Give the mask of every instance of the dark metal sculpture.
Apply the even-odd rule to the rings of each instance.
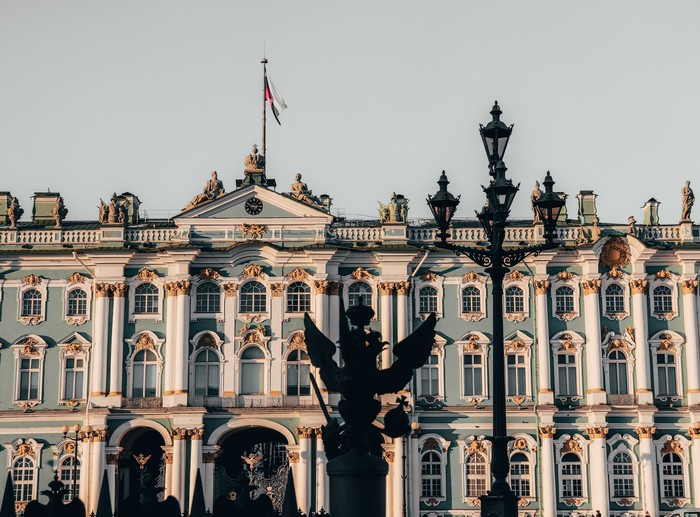
[[[49,489],[40,493],[48,498],[48,503],[45,505],[36,500],[30,501],[27,505],[24,512],[24,517],[85,517],[86,513],[85,507],[82,501],[76,498],[64,505],[63,497],[71,492],[65,488],[64,484],[58,477],[58,472],[55,470],[53,479],[49,484]]]
[[[377,357],[388,343],[383,341],[380,333],[365,328],[374,315],[373,308],[359,304],[348,309],[346,313],[353,327],[348,325],[341,300],[340,336],[339,343],[343,366],[339,366],[333,357],[336,352],[336,345],[322,334],[307,314],[304,319],[307,350],[313,366],[319,368],[321,378],[329,390],[343,395],[338,408],[344,422],[341,426],[336,420],[331,420],[328,425],[322,428],[322,435],[327,456],[331,459],[351,449],[369,451],[376,456],[381,456],[381,433],[394,438],[410,433],[410,426],[404,409],[405,399],[401,400],[398,407],[387,412],[383,429],[373,424],[381,409],[381,403],[375,396],[401,391],[409,383],[415,369],[421,367],[429,357],[434,342],[436,318],[432,313],[417,330],[393,347],[395,359],[391,367],[381,370],[377,369]]]

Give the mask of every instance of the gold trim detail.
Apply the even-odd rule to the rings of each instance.
[[[39,285],[43,282],[42,281],[41,277],[38,276],[33,274],[30,274],[25,276],[22,280],[24,285],[35,286]]]
[[[204,280],[212,280],[219,279],[222,277],[221,276],[217,271],[212,268],[206,268],[199,272],[199,277]]]
[[[365,269],[361,267],[357,267],[351,274],[352,277],[357,280],[372,279],[375,277]]]
[[[601,284],[601,279],[592,279],[581,282],[581,286],[584,292],[584,295],[593,294],[597,294],[600,292]]]
[[[280,297],[283,295],[284,289],[284,284],[280,283],[274,283],[269,285],[272,297]]]
[[[316,280],[313,282],[314,288],[314,290],[316,294],[328,294],[329,286],[329,281],[325,280]]]
[[[333,295],[336,296],[340,295],[343,286],[342,282],[338,281],[332,281],[330,282],[329,283],[329,295]]]
[[[224,294],[225,297],[234,297],[236,293],[237,288],[237,284],[228,282],[230,283],[223,284]]]
[[[397,295],[403,296],[407,296],[409,294],[411,285],[409,281],[398,281],[400,282],[395,282],[394,285]]]
[[[634,279],[629,282],[632,294],[643,294],[647,292],[648,286],[648,281],[645,279]]]
[[[518,270],[514,270],[504,276],[504,280],[510,282],[516,282],[521,281],[526,277],[523,273]]]
[[[575,452],[581,454],[582,450],[581,446],[579,442],[573,438],[569,438],[563,445],[561,449],[560,454],[562,455],[569,452]]]
[[[242,233],[243,238],[250,237],[250,239],[255,240],[262,238],[267,229],[265,225],[251,224],[244,223],[240,225],[240,229]]]
[[[66,280],[69,284],[83,283],[87,280],[86,279],[83,275],[78,272],[74,272],[74,273],[67,277]]]
[[[604,426],[595,426],[586,428],[586,432],[591,439],[605,438],[609,431],[609,428]]]
[[[640,426],[635,428],[635,432],[636,432],[640,439],[651,439],[656,434],[657,430],[655,426]]]
[[[395,283],[393,282],[381,282],[378,284],[378,288],[381,296],[385,296],[390,295],[395,291]]]
[[[301,268],[298,267],[286,275],[286,277],[292,280],[296,281],[300,281],[307,280],[310,276],[308,272]]]
[[[680,282],[683,294],[696,294],[698,286],[698,280],[694,279],[688,279]]]
[[[551,285],[549,280],[544,279],[542,280],[535,280],[534,285],[535,283],[535,288],[536,294],[546,294]]]
[[[143,281],[152,281],[160,277],[154,270],[146,268],[142,268],[135,277],[136,278]]]
[[[243,267],[241,275],[245,278],[260,278],[263,274],[263,267],[257,264],[248,264]]]
[[[553,425],[545,425],[543,426],[539,426],[538,430],[540,438],[553,438],[555,435],[557,430],[555,426]]]

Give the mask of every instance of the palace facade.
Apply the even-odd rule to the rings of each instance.
[[[215,175],[180,215],[168,220],[140,221],[138,196],[126,192],[100,208],[98,221],[69,221],[60,194],[36,193],[27,218],[8,192],[0,195],[6,217],[0,231],[0,377],[5,378],[0,403],[0,460],[13,475],[18,507],[45,490],[55,473],[94,510],[105,471],[115,511],[138,490],[139,468],[151,468],[166,492],[188,508],[199,470],[209,510],[223,497],[235,497],[241,479],[253,481],[279,505],[290,468],[300,508],[328,508],[327,460],[318,429],[326,422],[308,376],[314,373],[305,350],[302,317],[308,311],[323,332],[336,341],[341,308],[362,302],[376,310],[372,327],[392,344],[403,339],[432,311],[439,316],[434,352],[408,388],[413,435],[383,444],[388,464],[387,515],[418,517],[478,516],[480,495],[489,489],[491,398],[490,378],[491,298],[489,277],[474,262],[434,248],[436,229],[431,222],[407,220],[407,199],[395,195],[375,221],[350,221],[331,216],[329,196],[314,197],[299,177],[289,193],[281,193],[249,164],[244,180],[229,194]],[[563,216],[558,230],[562,248],[529,258],[507,276],[504,295],[511,485],[519,497],[522,516],[601,515],[605,517],[657,515],[682,506],[700,506],[700,355],[698,349],[698,272],[700,268],[700,228],[687,220],[675,225],[643,224],[613,225],[598,223],[593,192],[581,191],[575,220]],[[507,243],[542,242],[542,225],[520,220],[507,229]],[[457,221],[450,236],[457,243],[476,244],[487,239],[476,221]],[[339,398],[321,387],[321,397],[333,407]],[[383,366],[392,363],[390,348],[380,356]],[[384,398],[385,411],[396,404],[394,396]]]

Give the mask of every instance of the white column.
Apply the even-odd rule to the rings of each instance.
[[[301,427],[296,430],[299,437],[300,451],[300,460],[298,469],[300,481],[300,489],[297,493],[298,506],[307,514],[311,503],[311,470],[312,466],[311,459],[311,439],[314,435],[314,429],[306,427]]]
[[[328,317],[329,323],[328,337],[335,345],[339,338],[340,308],[340,298],[342,294],[342,283],[338,281],[333,281],[329,283]],[[340,394],[334,393],[328,394],[329,402],[335,405],[340,401]],[[339,348],[334,355],[335,362],[340,364],[340,359]],[[328,512],[328,507],[325,508]]]
[[[378,285],[380,293],[380,317],[382,340],[393,344],[394,340],[392,335],[393,325],[393,295],[395,288],[393,282],[382,282]],[[391,348],[388,346],[383,349],[381,353],[381,369],[388,369],[391,365]]]
[[[556,485],[553,440],[556,429],[552,424],[545,426],[540,426],[539,433],[541,440],[541,458],[542,480],[542,517],[556,517],[557,500],[556,493]]]
[[[325,453],[324,445],[322,439],[320,429],[317,429],[315,433],[316,439],[316,512],[320,512],[322,507],[327,512],[329,508],[329,495],[328,486],[329,482],[326,470],[327,460]]]
[[[187,281],[179,282],[178,295],[176,299],[177,321],[178,328],[177,335],[178,337],[175,376],[174,394],[177,398],[181,398],[183,403],[186,403],[188,383],[189,343],[189,319],[190,298],[189,294],[191,286],[191,282]]]
[[[658,490],[657,485],[657,478],[655,452],[652,438],[656,431],[656,428],[652,426],[637,427],[636,431],[639,437],[640,459],[642,486],[642,495],[643,509],[653,516],[659,515],[659,505],[657,495]]]
[[[396,438],[394,441],[394,457],[392,479],[392,500],[393,510],[391,515],[400,516],[403,514],[404,502],[404,438]]]
[[[197,471],[199,471],[202,479],[202,487],[204,490],[204,476],[205,474],[203,466],[202,445],[202,440],[204,432],[204,428],[195,428],[190,431],[190,459],[189,494],[189,514],[191,511],[191,507],[193,499],[196,482]]]
[[[118,397],[122,396],[122,375],[124,368],[123,350],[124,342],[124,321],[125,299],[127,285],[123,283],[118,283],[113,286],[112,326],[111,333],[110,378],[109,381],[109,396],[114,396]]]
[[[214,476],[216,453],[214,452],[208,452],[204,454],[204,464],[203,481],[205,505],[208,511],[213,511],[214,495]]]
[[[236,293],[237,285],[232,283],[223,284],[224,292],[224,336],[223,353],[224,357],[223,374],[223,389],[222,396],[227,397],[235,397],[234,356],[235,324],[236,312]]]
[[[603,426],[594,426],[587,429],[590,440],[589,448],[590,468],[589,478],[590,480],[592,511],[600,511],[602,517],[609,517],[609,495],[607,469],[606,438],[608,428]]]
[[[545,279],[535,280],[536,302],[536,306],[535,310],[537,334],[538,384],[538,394],[539,404],[554,404],[554,395],[551,383],[551,366],[548,322],[549,316],[547,296],[550,285],[549,280]]]
[[[406,338],[409,333],[409,303],[410,281],[395,282],[397,298],[396,299],[396,319],[397,325],[396,334],[396,341],[399,342]]]
[[[109,486],[111,503],[112,507],[112,512],[114,512],[116,507],[116,479],[118,464],[119,453],[108,453],[106,459],[106,467]]]
[[[173,459],[172,447],[162,447],[164,454],[163,456],[165,464],[165,486],[164,497],[167,497],[173,495],[172,490]]]
[[[91,469],[90,463],[91,459],[91,442],[85,437],[87,433],[81,432],[80,434],[83,439],[79,444],[80,450],[80,478],[81,482],[79,484],[79,498],[85,503],[87,503],[90,493],[90,478],[89,476]]]
[[[697,508],[700,503],[700,427],[696,422],[688,430],[692,439],[691,452],[691,471],[693,506]]]
[[[651,389],[650,371],[650,355],[649,346],[647,342],[648,331],[647,326],[648,319],[646,293],[648,285],[648,281],[644,279],[635,279],[630,282],[630,286],[632,294],[632,304],[636,363],[635,367],[636,379],[636,390],[637,402],[640,404],[649,404],[653,403],[653,393]]]
[[[410,488],[410,500],[407,506],[409,510],[408,515],[411,517],[420,517],[421,476],[421,471],[420,458],[418,446],[418,433],[409,438],[410,446],[409,462],[410,468],[410,474],[409,478]]]
[[[106,352],[108,344],[109,329],[108,324],[109,296],[112,285],[98,282],[95,286],[95,315],[94,319],[91,367],[91,396],[96,397],[105,396],[106,366]]]
[[[328,311],[328,300],[329,282],[326,280],[318,280],[314,282],[315,306],[317,327],[319,328],[324,335],[328,335],[329,326]]]
[[[106,464],[105,442],[107,433],[107,428],[93,431],[92,451],[91,455],[90,486],[90,492],[89,503],[87,507],[88,513],[95,511],[96,512],[99,499],[99,495]]]
[[[173,451],[172,476],[171,481],[172,487],[172,495],[179,501],[181,509],[184,510],[185,482],[186,446],[186,442],[187,430],[182,428],[176,428],[171,431],[173,438]]]
[[[176,302],[175,291],[170,289],[170,284],[166,284],[165,293],[166,291],[166,332],[164,350],[165,355],[164,362],[164,396],[171,396],[174,390],[173,373],[176,360],[175,361],[177,327]]]
[[[282,382],[283,375],[282,368],[282,340],[285,336],[282,335],[283,330],[284,308],[283,283],[279,283],[271,285],[271,304],[270,323],[271,331],[270,348],[273,359],[270,365],[270,396],[282,396],[285,392]],[[308,507],[303,510],[308,512]]]
[[[600,329],[599,294],[601,283],[599,279],[593,279],[582,282],[584,297],[585,326],[586,340],[585,352],[587,369],[585,377],[587,384],[587,405],[606,404],[606,395],[602,387],[602,359]]]
[[[698,333],[697,308],[696,293],[698,282],[697,280],[692,279],[681,282],[683,302],[684,328],[686,336],[686,359],[688,386],[688,405],[692,406],[700,403],[700,354],[698,350]]]

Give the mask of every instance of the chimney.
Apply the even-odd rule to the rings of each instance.
[[[47,225],[54,225],[55,221],[52,210],[56,205],[61,193],[43,192],[36,192],[33,197],[32,221],[34,224]]]
[[[126,210],[126,224],[139,224],[139,216],[140,200],[136,195],[129,192],[123,192],[119,197],[121,202],[126,202],[127,207]]]
[[[659,216],[658,211],[660,202],[654,199],[655,198],[651,198],[644,204],[643,209],[644,218],[643,225],[659,225]]]
[[[597,215],[596,200],[597,195],[591,190],[582,190],[577,196],[579,202],[578,211],[578,218],[581,224],[585,225],[592,224],[594,219]]]
[[[12,197],[11,192],[4,191],[0,193],[0,225],[10,225],[10,220],[7,216],[7,209],[9,208]]]

